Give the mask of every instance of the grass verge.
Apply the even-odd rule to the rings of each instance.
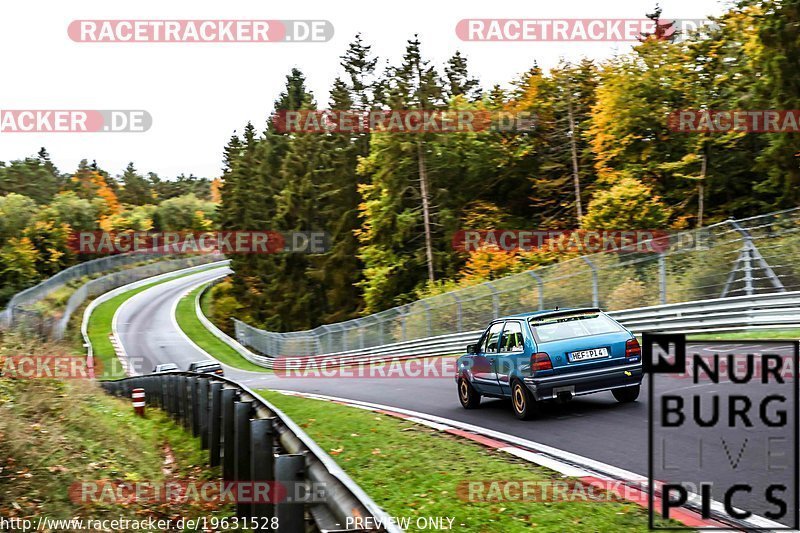
[[[181,329],[199,346],[218,360],[228,365],[244,370],[260,372],[268,372],[268,370],[245,359],[235,350],[212,334],[203,324],[197,316],[196,311],[196,300],[199,293],[203,290],[204,285],[193,290],[179,301],[176,310],[176,319]]]
[[[210,515],[231,516],[234,509],[192,499],[168,503],[146,498],[130,501],[114,501],[114,496],[103,491],[101,501],[82,501],[79,483],[200,482],[220,479],[219,468],[207,467],[207,453],[201,450],[199,442],[159,410],[149,408],[145,418],[135,417],[129,402],[106,395],[93,383],[81,380],[19,379],[0,378],[0,516],[7,518],[27,518],[36,521],[40,516],[58,520],[76,518],[97,520],[123,518],[140,520],[144,518],[164,519],[191,518]]]
[[[687,335],[687,340],[691,341],[720,340],[761,340],[778,339],[782,340],[789,339],[800,340],[800,329],[765,329],[751,330],[721,333],[693,334]]]
[[[166,279],[154,282],[129,291],[124,292],[100,304],[92,311],[87,326],[88,335],[93,348],[93,353],[98,365],[102,370],[99,379],[117,379],[125,377],[124,371],[116,361],[116,354],[109,338],[112,328],[113,317],[120,306],[126,301],[136,295],[156,285],[215,268],[222,267],[211,267],[203,269],[170,277]]]
[[[328,402],[288,396],[264,389],[258,392],[297,422],[324,449],[329,453],[368,494],[393,517],[411,517],[411,525],[420,517],[454,517],[452,528],[461,531],[485,532],[492,531],[527,531],[534,527],[538,531],[647,531],[647,511],[636,504],[618,501],[589,502],[541,502],[465,501],[463,484],[468,481],[528,481],[536,483],[564,479],[560,474],[495,450],[414,423]],[[673,522],[665,525],[681,526]]]

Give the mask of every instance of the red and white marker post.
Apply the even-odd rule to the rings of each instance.
[[[145,412],[145,390],[142,388],[136,388],[132,390],[132,403],[136,414],[143,417]]]

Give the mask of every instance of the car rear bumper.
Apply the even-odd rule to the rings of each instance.
[[[643,376],[641,363],[634,363],[607,368],[572,374],[524,378],[524,382],[536,399],[541,400],[555,399],[563,394],[575,396],[619,388],[640,385]]]

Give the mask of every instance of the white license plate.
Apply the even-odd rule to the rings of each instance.
[[[606,348],[596,348],[598,349],[593,349],[570,352],[568,355],[570,361],[574,362],[600,358],[604,358],[609,356],[608,349]]]

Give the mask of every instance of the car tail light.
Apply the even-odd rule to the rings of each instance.
[[[538,371],[548,370],[552,370],[552,364],[549,355],[545,352],[536,352],[531,357],[531,368],[534,373]]]
[[[638,340],[634,338],[627,341],[626,346],[625,354],[627,358],[636,357],[641,356],[641,349]]]

